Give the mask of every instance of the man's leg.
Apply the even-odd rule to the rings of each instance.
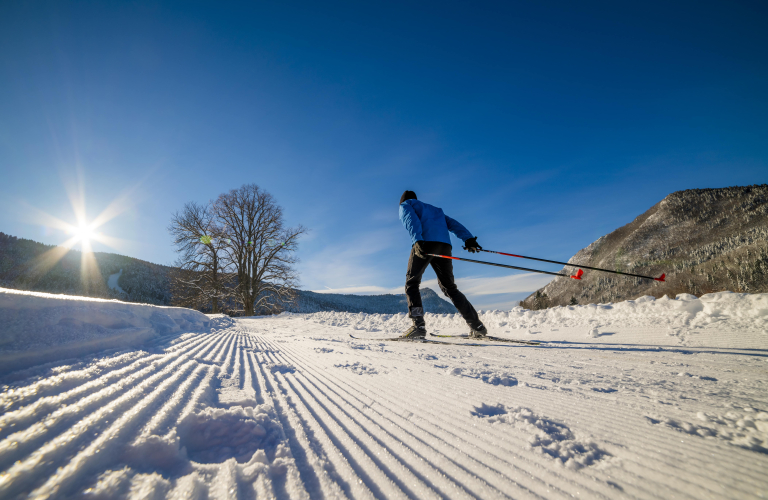
[[[413,326],[400,336],[405,338],[422,339],[426,337],[426,330],[423,307],[419,288],[422,276],[431,258],[425,259],[418,257],[412,249],[409,259],[405,289],[407,302],[409,309],[409,315],[413,322]]]
[[[432,259],[424,259],[417,256],[412,248],[409,259],[406,277],[405,290],[406,297],[409,310],[409,317],[413,318],[418,317],[423,317],[424,313],[423,308],[422,301],[419,288],[423,274]]]
[[[452,260],[439,258],[431,261],[431,264],[437,276],[438,284],[445,295],[449,297],[454,305],[470,327],[475,331],[483,326],[475,309],[467,299],[464,294],[459,291],[455,283],[452,266]],[[438,253],[449,256],[451,255],[451,246],[446,244]]]

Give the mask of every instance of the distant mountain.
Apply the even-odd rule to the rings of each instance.
[[[687,190],[672,193],[630,223],[599,239],[573,256],[568,262],[575,265],[584,265],[656,277],[666,272],[666,283],[586,270],[581,281],[565,278],[557,278],[525,300],[523,306],[531,308],[567,304],[574,300],[580,304],[614,302],[649,294],[657,297],[687,293],[697,295],[724,290],[753,293],[768,292],[768,184],[741,187]],[[568,267],[569,272],[576,268]]]
[[[296,306],[287,308],[289,311],[304,313],[326,311],[375,313],[389,314],[407,313],[408,309],[405,294],[368,295],[370,296],[319,293],[308,291],[298,291],[299,295]],[[421,291],[423,305],[426,312],[452,314],[458,312],[452,304],[438,296],[432,289],[424,288]]]
[[[43,292],[122,300],[128,302],[168,305],[172,303],[169,276],[173,267],[154,264],[130,257],[109,253],[98,252],[93,254],[99,273],[92,273],[84,282],[81,275],[82,253],[76,250],[69,250],[7,235],[0,231],[0,287]],[[393,314],[408,311],[404,295],[383,295],[365,296],[334,294],[325,294],[298,290],[298,300],[296,305],[288,308],[289,311],[300,312],[337,311]],[[431,289],[423,289],[422,294],[425,310],[434,313],[456,313],[454,306],[436,295]],[[108,286],[109,277],[121,273],[112,283],[122,289],[122,293]]]

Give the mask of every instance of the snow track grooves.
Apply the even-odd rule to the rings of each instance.
[[[117,370],[119,379],[113,380],[115,374],[107,373],[101,377],[111,382],[102,389],[70,404],[65,403],[71,399],[66,393],[60,396],[61,401],[52,401],[50,405],[44,405],[46,397],[32,404],[28,411],[26,407],[2,416],[4,426],[14,426],[16,420],[22,425],[29,420],[27,414],[35,414],[39,420],[26,428],[18,430],[0,442],[0,463],[6,471],[0,481],[0,495],[10,498],[48,479],[35,493],[35,497],[46,498],[55,493],[76,475],[85,470],[82,463],[92,461],[104,450],[106,441],[115,438],[116,434],[132,429],[131,423],[137,425],[156,399],[174,390],[177,381],[193,372],[196,366],[192,358],[215,347],[223,339],[215,336],[199,336],[182,346],[177,346],[172,355],[153,355],[138,359],[127,367]],[[97,437],[82,452],[74,453],[88,442],[87,437]],[[54,470],[62,465],[61,460],[69,461],[68,465],[53,475]],[[45,409],[59,408],[45,416],[41,416]],[[111,416],[122,415],[108,427]],[[31,448],[45,441],[37,450]],[[78,392],[77,387],[68,392]]]
[[[683,486],[688,495],[697,490],[704,496],[719,495],[723,493],[723,480],[716,475],[726,470],[729,474],[734,474],[754,480],[746,483],[734,482],[728,485],[728,489],[749,493],[751,484],[758,484],[761,473],[759,464],[748,461],[735,463],[716,463],[699,460],[699,456],[704,456],[711,451],[703,440],[693,440],[689,448],[698,451],[695,455],[686,459],[688,464],[697,466],[703,471],[710,470],[714,475],[703,473],[692,482],[676,474],[682,470],[675,462],[669,463],[663,459],[667,456],[674,456],[677,452],[676,444],[680,440],[671,440],[667,437],[642,432],[646,429],[644,419],[634,418],[626,407],[620,410],[610,396],[606,396],[599,393],[586,394],[586,398],[602,400],[612,404],[602,406],[601,413],[613,417],[608,421],[625,424],[618,426],[601,426],[596,432],[612,431],[616,435],[628,435],[646,443],[645,447],[634,450],[641,460],[633,459],[625,459],[626,463],[633,464],[637,469],[638,478],[651,474],[667,483],[670,489],[674,491],[673,483],[677,487]],[[520,395],[519,404],[532,405],[555,412],[559,406],[570,405],[567,397],[561,392],[550,392],[545,399]],[[444,398],[445,394],[466,393],[465,386],[458,382],[441,382],[441,390],[437,395],[422,389],[423,397],[442,398],[446,408],[455,411],[456,401]],[[577,405],[569,411],[578,422],[588,422],[593,418]],[[473,393],[488,392],[491,399],[490,391],[473,387]],[[627,418],[633,421],[633,425],[626,425]],[[516,447],[524,446],[525,442],[519,442]],[[418,402],[424,398],[415,398]]]
[[[428,490],[429,485],[437,490],[437,495],[446,495],[450,493],[459,497],[466,497],[467,493],[488,498],[495,497],[507,497],[499,492],[492,492],[485,488],[480,491],[461,493],[466,490],[457,484],[450,485],[441,471],[433,468],[428,461],[435,460],[434,454],[438,455],[437,463],[453,470],[454,475],[463,476],[464,481],[472,477],[434,449],[428,450],[423,446],[416,446],[429,453],[419,453],[412,447],[407,446],[405,442],[420,444],[419,439],[400,428],[400,436],[395,436],[380,424],[367,416],[343,398],[328,399],[329,394],[338,395],[331,386],[320,387],[307,380],[307,385],[299,381],[296,387],[289,381],[285,381],[295,391],[305,394],[303,401],[313,397],[316,404],[333,420],[340,432],[346,432],[357,444],[361,434],[366,442],[363,446],[369,455],[373,456],[383,453],[389,464],[384,468],[381,463],[376,464],[391,476],[398,469],[407,474],[413,469],[418,476],[408,480],[418,482],[421,491],[411,492],[408,487],[403,488],[401,481],[393,480],[410,498],[424,498],[436,495]],[[339,425],[338,419],[334,419],[328,407],[345,416],[343,425]],[[362,423],[355,421],[356,416]]]
[[[542,499],[750,498],[768,491],[768,455],[648,422],[646,415],[667,407],[661,417],[696,423],[697,399],[709,394],[738,395],[745,401],[755,401],[753,413],[761,411],[760,393],[745,388],[740,373],[734,373],[735,387],[721,382],[735,365],[718,358],[720,374],[682,368],[700,355],[699,366],[708,366],[711,355],[663,353],[666,372],[647,362],[658,355],[600,353],[551,347],[480,351],[458,346],[389,344],[348,340],[344,329],[326,327],[286,317],[237,319],[231,327],[210,333],[188,333],[165,336],[145,351],[106,352],[60,366],[48,364],[21,372],[39,377],[7,384],[0,396],[0,498],[75,498],[91,487],[98,498],[128,498],[152,489],[158,497],[229,499],[275,498]],[[683,398],[674,399],[672,387],[683,370],[699,375]],[[503,372],[518,379],[511,385],[494,385],[477,374]],[[569,468],[561,464],[571,454],[596,451],[593,459]],[[592,387],[613,388],[614,392],[595,392]],[[652,397],[672,401],[659,407]]]
[[[374,342],[348,342],[351,352],[338,343],[307,349],[309,342],[287,342],[254,330],[254,340],[262,347],[264,363],[302,367],[294,373],[275,374],[279,387],[302,420],[321,429],[323,439],[344,445],[357,463],[362,463],[357,453],[363,452],[381,458],[373,463],[386,474],[406,477],[397,466],[416,475],[416,480],[428,485],[438,495],[460,497],[462,493],[477,497],[564,498],[580,494],[582,498],[656,498],[660,497],[697,498],[749,497],[766,482],[760,475],[766,460],[749,460],[755,453],[683,434],[649,432],[648,424],[642,416],[642,400],[619,401],[617,397],[584,389],[576,393],[558,391],[559,385],[546,380],[544,390],[523,386],[507,389],[515,402],[508,406],[533,407],[544,415],[562,415],[564,406],[568,408],[566,423],[604,437],[603,458],[620,468],[621,486],[601,467],[573,471],[557,465],[549,456],[529,452],[529,436],[502,425],[488,425],[470,414],[479,398],[492,404],[498,401],[500,388],[436,371],[435,376],[414,371],[410,381],[394,372],[369,376],[331,366],[317,352],[350,352],[350,360],[375,366],[397,364],[400,357],[392,352],[407,350]],[[432,360],[460,352],[471,356],[471,350],[459,347],[411,348],[413,352],[430,353]],[[620,372],[618,377],[603,383],[617,386],[626,385],[623,377],[658,378],[657,371],[641,367],[642,372]],[[629,453],[619,444],[627,438],[639,444]],[[692,456],[683,457],[678,446],[683,439]],[[399,492],[412,497],[414,481],[406,480],[410,489]],[[736,460],[710,460],[723,452]],[[567,362],[583,364],[578,352]],[[594,408],[599,406],[601,417],[596,423]],[[604,363],[593,363],[597,369],[604,368]],[[439,470],[439,478],[433,478],[433,470]],[[587,356],[607,356],[589,352]]]
[[[467,439],[457,447],[445,446],[444,437],[436,438],[434,433],[427,431],[425,436],[420,436],[416,433],[408,431],[406,427],[413,427],[408,418],[386,410],[388,405],[377,405],[376,410],[362,399],[372,400],[358,391],[359,397],[351,393],[351,381],[335,383],[331,381],[323,382],[317,376],[322,370],[310,370],[306,358],[300,363],[319,385],[312,384],[320,396],[338,395],[339,390],[346,392],[350,398],[357,399],[357,405],[380,417],[375,420],[355,408],[354,404],[339,396],[336,405],[337,410],[347,414],[343,407],[351,407],[369,433],[377,430],[376,434],[382,442],[387,441],[389,445],[387,451],[391,453],[396,443],[410,452],[411,463],[403,463],[404,467],[419,467],[426,470],[430,481],[436,486],[455,477],[458,482],[443,487],[439,493],[443,495],[451,493],[455,495],[466,488],[461,486],[476,483],[477,488],[467,493],[477,497],[507,497],[502,491],[522,487],[511,480],[508,472],[503,473],[488,467],[473,457],[465,454],[472,446]],[[526,488],[528,494],[522,497],[533,498],[539,497]],[[430,462],[436,463],[442,469],[436,470],[429,466]],[[500,468],[515,467],[510,463],[503,463]],[[386,411],[389,416],[379,413],[379,408]],[[387,424],[393,431],[387,431]],[[407,448],[406,441],[413,448]],[[493,492],[492,487],[500,488]],[[401,411],[409,413],[404,407]],[[417,447],[420,452],[412,450]],[[569,496],[563,492],[563,497]],[[517,492],[516,497],[521,497]],[[450,457],[459,458],[455,460]]]

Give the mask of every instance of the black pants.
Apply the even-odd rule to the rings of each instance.
[[[423,307],[419,288],[423,274],[430,263],[436,274],[439,286],[443,293],[449,298],[471,328],[478,327],[482,324],[475,309],[467,299],[458,289],[454,281],[452,260],[432,257],[422,258],[416,255],[412,247],[408,264],[405,288],[410,317],[423,316]],[[429,252],[444,255],[451,256],[451,245],[440,242],[426,242]]]

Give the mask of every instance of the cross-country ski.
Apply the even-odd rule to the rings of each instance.
[[[381,341],[394,342],[403,342],[424,343],[455,346],[464,346],[487,347],[494,345],[486,342],[486,339],[475,339],[464,337],[472,342],[450,342],[438,340],[428,337],[418,337],[414,338],[404,337],[390,337],[382,338],[376,337],[368,338],[355,336],[350,333],[350,337],[357,340],[364,340],[377,342]],[[432,337],[455,338],[463,338],[456,336],[434,336]],[[536,343],[530,343],[534,345],[539,345]]]
[[[504,342],[525,344],[532,345],[541,345],[541,342],[527,341],[523,340],[502,338],[489,335],[482,337],[470,337],[466,335],[450,335],[430,334],[430,336],[441,338],[450,338],[463,339],[476,340],[487,341]]]

